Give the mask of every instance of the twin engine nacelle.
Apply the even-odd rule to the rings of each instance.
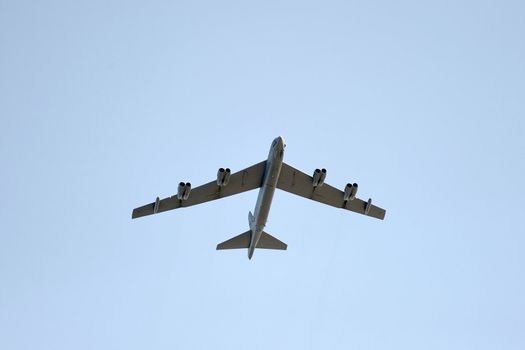
[[[177,198],[180,200],[187,200],[190,194],[191,188],[191,183],[187,182],[188,183],[180,182],[178,186]]]
[[[231,174],[231,172],[229,168],[220,168],[217,173],[217,185],[220,187],[226,186],[228,184]]]
[[[318,187],[323,185],[325,180],[327,171],[323,168],[324,169],[315,169],[314,173],[313,174],[313,181],[312,183],[313,187]]]
[[[355,199],[358,189],[358,185],[357,183],[353,183],[353,184],[348,183],[345,188],[344,191],[344,201],[353,200]]]

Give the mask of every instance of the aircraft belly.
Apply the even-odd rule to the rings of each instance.
[[[264,228],[266,224],[270,209],[274,193],[276,189],[283,162],[283,154],[281,150],[279,154],[273,147],[266,162],[266,167],[263,181],[259,193],[254,212],[252,235],[248,252],[248,257],[251,258],[256,247],[263,233]]]
[[[271,165],[266,178],[263,186],[260,191],[256,209],[255,210],[256,213],[255,218],[255,235],[253,243],[257,244],[261,236],[267,221],[276,187],[277,182],[283,161],[279,162],[274,161]]]

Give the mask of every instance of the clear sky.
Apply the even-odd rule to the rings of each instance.
[[[0,1],[0,349],[525,349],[525,227],[523,223],[525,194],[525,5],[520,1],[92,1]],[[250,262],[245,250],[215,251],[216,244],[248,229],[247,213],[254,208],[257,192],[131,221],[132,208],[175,193],[180,180],[198,185],[214,179],[219,166],[239,170],[265,159],[272,140],[281,134],[287,142],[285,161],[309,174],[317,167],[328,168],[327,182],[340,188],[349,181],[360,183],[359,196],[387,209],[385,222],[364,217],[277,191],[266,230],[288,244],[288,252],[258,250]]]

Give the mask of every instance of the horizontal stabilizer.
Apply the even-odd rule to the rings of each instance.
[[[256,247],[256,248],[269,249],[286,250],[288,245],[281,241],[276,238],[265,232],[263,232],[259,241]]]
[[[248,248],[250,244],[251,233],[251,229],[241,234],[223,242],[217,245],[217,250],[233,249]]]

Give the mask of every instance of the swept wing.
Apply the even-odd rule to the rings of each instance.
[[[313,177],[306,174],[283,162],[277,186],[280,189],[308,199],[323,203],[331,206],[348,210],[361,214],[377,218],[383,220],[386,212],[385,210],[360,199],[356,198],[352,200],[344,201],[344,192],[325,183],[321,186],[313,187]],[[367,206],[370,206],[367,214]]]
[[[156,201],[134,209],[132,213],[132,218],[136,218],[183,207],[187,207],[245,192],[260,187],[263,179],[266,165],[266,160],[230,175],[228,184],[225,186],[219,186],[216,180],[195,188],[191,190],[187,199],[183,200],[179,200],[176,195],[159,200],[157,211],[155,211]]]

